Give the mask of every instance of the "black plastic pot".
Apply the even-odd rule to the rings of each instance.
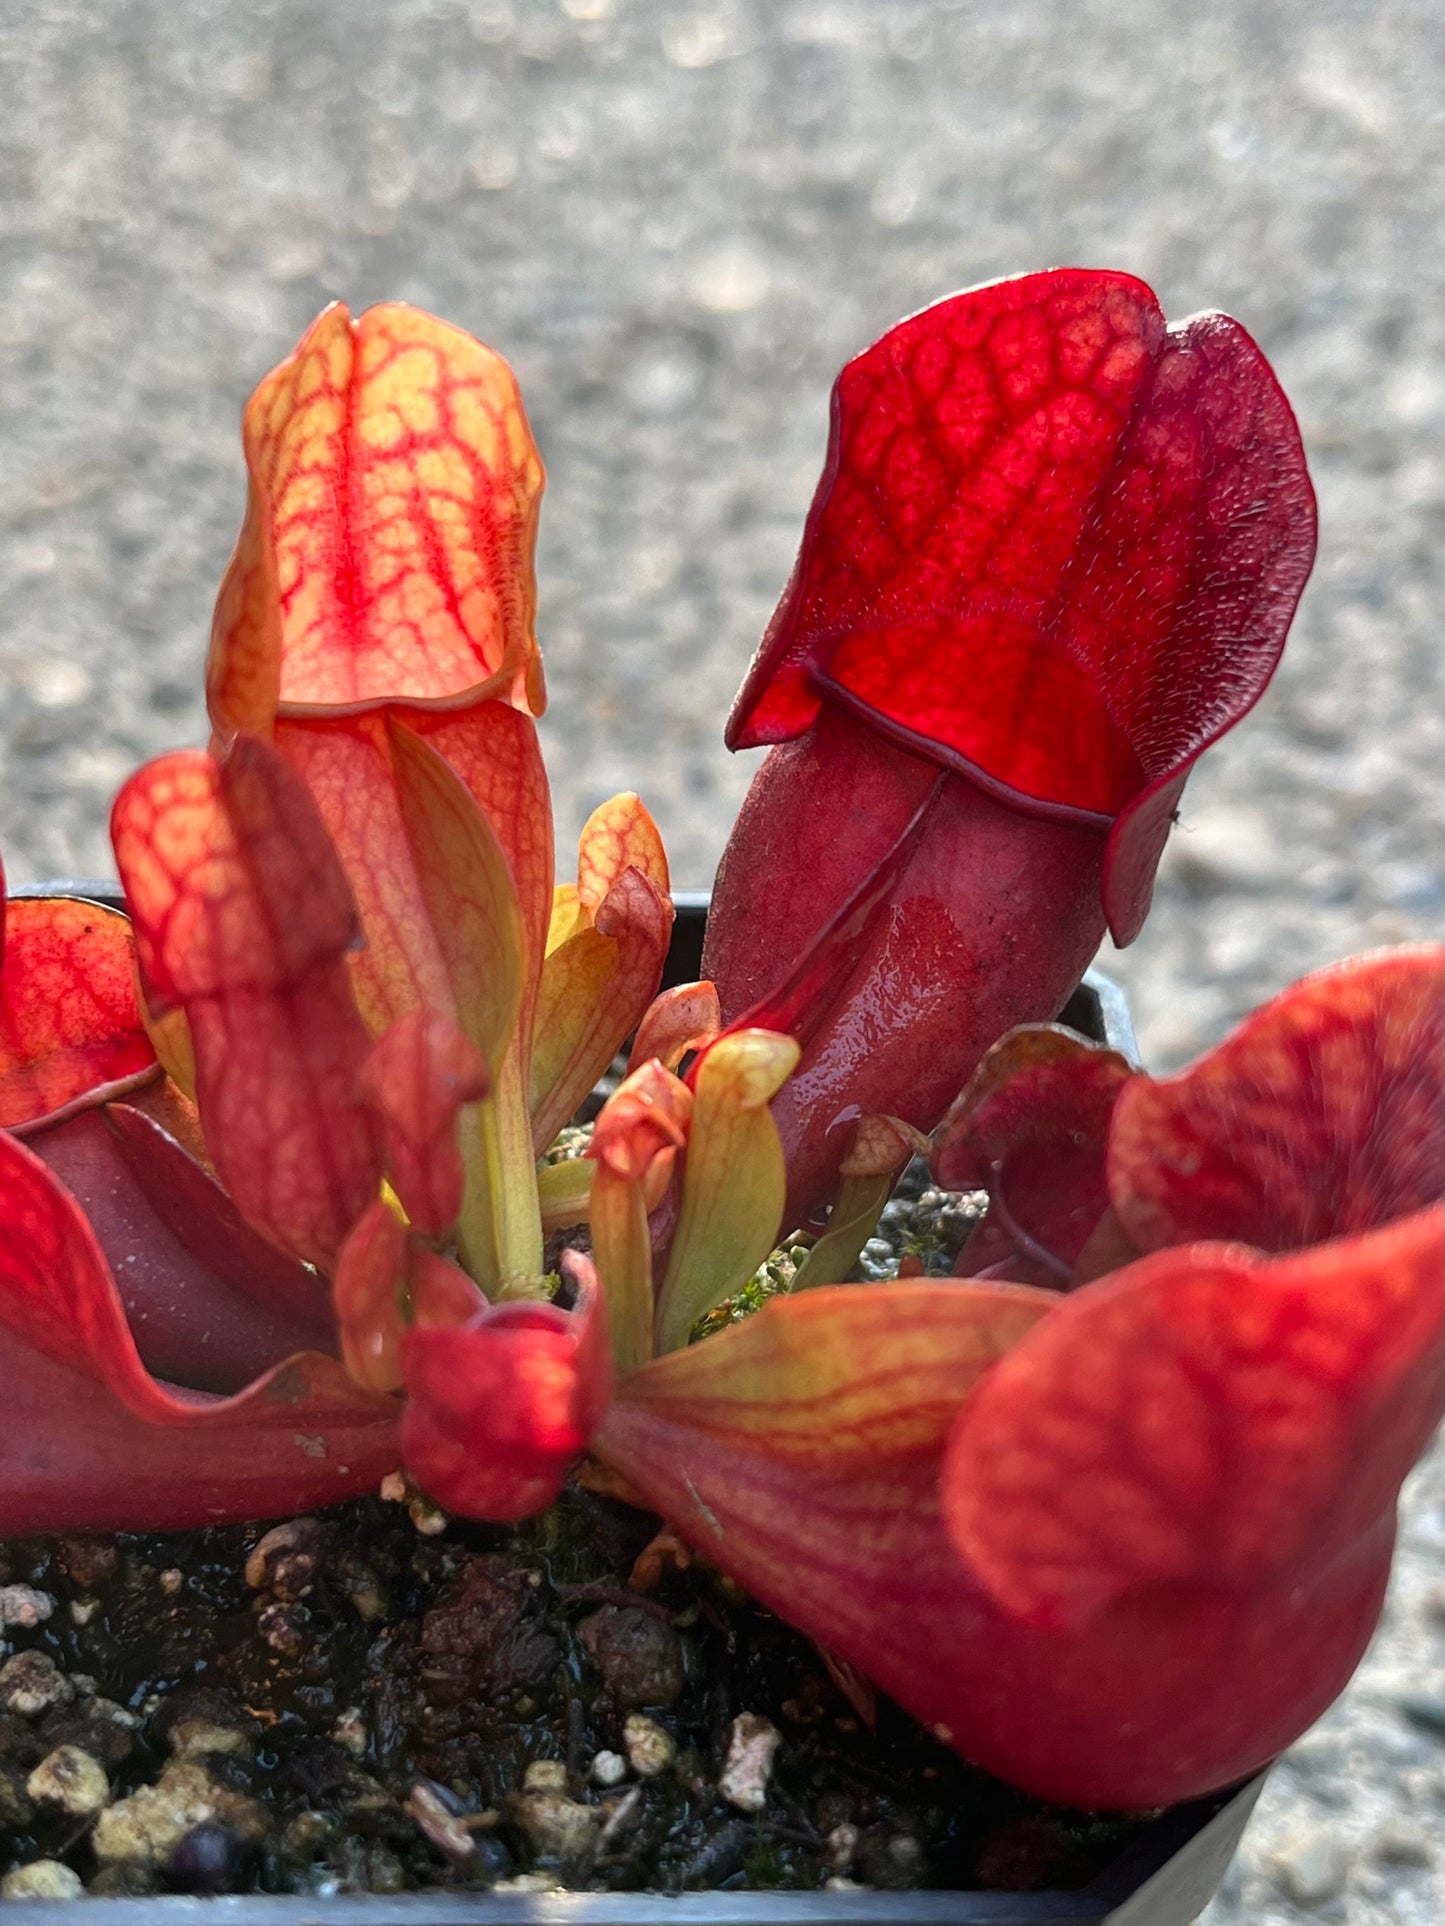
[[[339,1896],[323,1898],[247,1896],[11,1901],[0,1904],[0,1926],[1190,1926],[1219,1887],[1267,1775],[1263,1771],[1241,1785],[1164,1811],[1086,1888],[1015,1894],[979,1891],[664,1894],[607,1894]],[[1060,1020],[1137,1061],[1137,1046],[1124,993],[1111,979],[1091,969],[1060,1015]],[[677,894],[677,919],[664,984],[694,980],[699,972],[707,896],[702,892]],[[16,890],[15,896],[66,894],[120,909],[122,893],[112,881],[70,879]]]

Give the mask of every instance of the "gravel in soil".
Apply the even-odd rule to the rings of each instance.
[[[1139,1822],[1071,1813],[1027,1799],[964,1765],[886,1701],[876,1705],[811,1645],[709,1568],[657,1554],[647,1562],[656,1589],[638,1593],[627,1580],[658,1526],[649,1516],[576,1487],[547,1516],[510,1530],[453,1524],[442,1534],[419,1530],[404,1506],[372,1499],[275,1526],[0,1545],[0,1602],[7,1604],[0,1660],[0,1894],[308,1893],[460,1888],[617,1890],[837,1886],[1029,1887],[1084,1884],[1114,1855]]]

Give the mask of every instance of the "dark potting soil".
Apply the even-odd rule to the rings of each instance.
[[[446,1520],[396,1482],[393,1503],[373,1498],[277,1526],[0,1543],[0,1893],[329,1892],[454,1888],[665,1890],[843,1886],[1032,1889],[1087,1884],[1145,1822],[1048,1807],[971,1768],[714,1570],[651,1553],[657,1518],[576,1486],[546,1515],[511,1530]],[[854,1274],[946,1273],[985,1200],[936,1192],[918,1161],[905,1174]],[[774,1253],[745,1291],[703,1323],[714,1329],[788,1287],[810,1240],[800,1236]],[[575,1154],[587,1133],[567,1131],[555,1154]]]
[[[203,1891],[331,1892],[558,1885],[594,1890],[819,1887],[834,1879],[881,1887],[1030,1887],[1083,1884],[1115,1855],[1135,1824],[1047,1807],[966,1766],[886,1700],[869,1730],[867,1694],[836,1682],[817,1649],[710,1569],[667,1564],[648,1594],[627,1585],[658,1521],[608,1498],[574,1488],[549,1515],[511,1531],[453,1523],[438,1537],[420,1532],[404,1504],[367,1500],[285,1525],[0,1545],[0,1597],[11,1655],[0,1662],[0,1875],[39,1859],[59,1862],[97,1894]]]

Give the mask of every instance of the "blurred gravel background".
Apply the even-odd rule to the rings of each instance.
[[[243,396],[327,299],[408,298],[475,330],[516,364],[550,475],[542,554],[542,626],[554,702],[545,725],[564,836],[615,787],[638,786],[660,816],[680,884],[705,885],[754,761],[725,756],[720,721],[789,566],[825,439],[827,388],[838,365],[900,314],[962,284],[1058,262],[1124,266],[1152,281],[1171,316],[1214,304],[1238,314],[1273,358],[1300,416],[1322,505],[1321,557],[1284,665],[1261,707],[1194,777],[1145,937],[1113,966],[1131,987],[1149,1060],[1177,1065],[1296,974],[1354,949],[1438,932],[1444,906],[1441,658],[1445,289],[1445,47],[1437,0],[971,0],[716,0],[350,0],[344,5],[225,0],[0,0],[0,842],[14,880],[111,869],[103,822],[112,790],[141,757],[204,736],[199,676],[211,600],[244,500],[236,427]],[[1386,1629],[1346,1701],[1278,1770],[1212,1922],[1445,1920],[1444,1484],[1438,1455],[1413,1486],[1403,1561]]]

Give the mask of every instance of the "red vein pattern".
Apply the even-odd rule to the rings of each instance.
[[[22,899],[9,904],[0,932],[0,1128],[19,1130],[51,1122],[81,1103],[101,1101],[157,1074],[155,1053],[147,1037],[136,998],[134,950],[129,922],[123,916],[95,905],[64,899]]]
[[[1092,1246],[1076,1282],[1144,1252],[1205,1238],[1236,1240],[1275,1254],[1378,1228],[1445,1196],[1445,951],[1421,945],[1352,958],[1297,983],[1245,1020],[1225,1042],[1173,1078],[1158,1080],[1131,1071],[1121,1058],[1049,1025],[1018,1029],[995,1046],[937,1133],[933,1174],[947,1188],[989,1187],[1003,1204],[959,1257],[964,1275],[999,1260],[1010,1277],[1025,1278],[1030,1246],[1043,1245],[1069,1273],[1108,1208],[1112,1216],[1094,1268]]]
[[[245,410],[244,435],[251,490],[246,520],[217,604],[207,692],[216,728],[268,731],[279,705],[287,713],[362,709],[390,702],[451,703],[494,695],[536,715],[545,701],[534,636],[535,582],[532,557],[543,474],[513,375],[503,360],[464,332],[399,303],[373,307],[356,320],[338,303],[319,316],[292,356],[261,383]]]
[[[466,785],[496,832],[516,884],[527,950],[531,995],[541,967],[551,902],[553,853],[550,797],[533,721],[502,703],[484,700],[469,708],[439,713],[403,708],[337,720],[278,721],[274,743],[306,783],[336,847],[355,899],[365,943],[348,960],[359,1006],[374,1035],[407,1011],[420,1007],[442,1012],[454,1009],[446,969],[425,905],[398,798],[387,714],[434,747]]]
[[[257,1230],[304,1259],[328,1270],[350,1227],[376,1193],[382,1164],[372,1125],[353,1097],[368,1038],[351,996],[345,960],[355,929],[355,910],[339,863],[306,788],[268,744],[244,735],[220,758],[185,752],[156,760],[133,776],[116,799],[112,837],[135,924],[141,969],[160,1000],[184,1006],[195,1047],[198,1103],[207,1143],[226,1189]]]
[[[653,999],[639,1024],[627,1067],[629,1074],[656,1058],[669,1071],[676,1071],[686,1055],[707,1047],[721,1031],[721,1013],[715,985],[708,980],[672,986]]]
[[[1133,1078],[1120,1096],[1109,1135],[1109,1188],[1116,1212],[1132,1239],[1145,1250],[1200,1237],[1229,1237],[1275,1253],[1365,1231],[1424,1207],[1445,1194],[1445,950],[1423,945],[1354,958],[1297,983],[1252,1015],[1218,1048],[1172,1079]]]
[[[532,1076],[533,1143],[541,1154],[571,1117],[627,1037],[635,1032],[659,986],[674,918],[666,857],[656,825],[636,795],[624,792],[601,805],[586,822],[579,843],[577,898],[579,927],[546,957],[541,974],[534,1025]]]
[[[636,793],[622,792],[600,805],[588,819],[579,838],[578,897],[583,907],[594,915],[626,868],[636,869],[665,896],[670,886],[669,870],[661,838],[653,820]]]
[[[1186,764],[1255,701],[1273,670],[1314,553],[1314,504],[1292,415],[1262,356],[1239,324],[1213,313],[1167,329],[1152,292],[1128,275],[1062,269],[969,291],[901,323],[844,369],[835,387],[830,448],[794,575],[737,702],[728,734],[734,748],[787,740],[808,727],[825,695],[857,705],[919,753],[979,775],[1037,804],[1109,818]]]
[[[1400,1483],[1440,1419],[1445,1235],[1438,1206],[1376,1231],[1284,1258],[1266,1259],[1227,1245],[1201,1245],[1157,1253],[1069,1297],[1027,1345],[1002,1361],[961,1417],[944,1465],[945,1515],[956,1543],[1002,1606],[1044,1629],[1075,1626],[1135,1585],[1181,1579],[1252,1589],[1325,1568],[1392,1510]]]

